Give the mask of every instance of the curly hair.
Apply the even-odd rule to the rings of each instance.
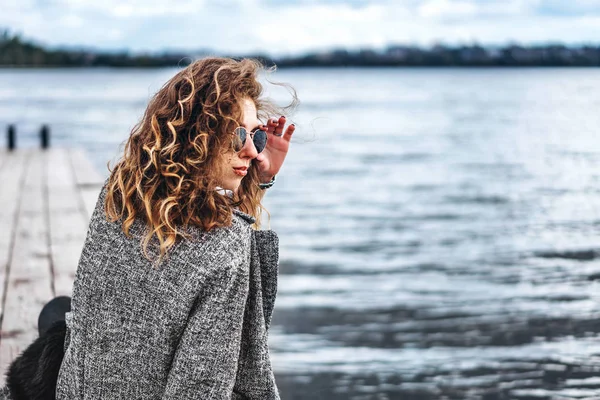
[[[281,109],[271,102],[261,99],[263,90],[257,75],[265,68],[260,62],[250,59],[235,60],[230,58],[210,57],[192,63],[169,80],[151,99],[140,122],[133,128],[125,146],[123,155],[110,172],[105,203],[105,213],[110,222],[121,221],[123,232],[130,238],[130,229],[136,219],[141,219],[149,230],[141,242],[143,254],[149,261],[148,246],[155,234],[159,245],[158,264],[175,243],[182,238],[188,238],[187,229],[191,224],[205,231],[231,225],[234,206],[256,218],[255,229],[260,226],[262,190],[258,188],[259,178],[257,168],[251,168],[233,197],[225,196],[215,191],[219,184],[216,180],[228,154],[232,151],[232,134],[242,119],[242,101],[249,98],[255,103],[259,119],[266,120],[269,115],[280,114]],[[294,100],[285,109],[294,107],[298,99],[290,85],[280,84],[291,89]]]

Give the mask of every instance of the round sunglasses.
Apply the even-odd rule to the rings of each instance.
[[[254,131],[250,132],[244,127],[237,127],[234,132],[233,147],[236,152],[240,152],[245,144],[247,136],[250,135],[258,154],[262,152],[266,146],[267,142],[267,132],[263,130],[256,128]]]

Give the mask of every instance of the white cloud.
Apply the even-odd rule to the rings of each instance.
[[[471,17],[477,14],[478,9],[477,4],[473,2],[461,1],[439,0],[430,0],[418,7],[418,14],[423,17],[427,18],[431,18],[463,17]]]
[[[561,41],[566,42],[597,42],[600,13],[600,0],[574,0],[568,3],[561,0],[355,0],[289,0],[181,0],[169,2],[150,0],[105,0],[98,2],[83,0],[56,0],[52,2],[28,0],[6,0],[0,19],[0,24],[52,45],[64,44],[90,46],[102,48],[131,48],[135,50],[188,49],[205,49],[242,54],[258,51],[274,53],[298,53],[303,51],[345,47],[383,46],[389,43],[399,43],[428,45],[435,42],[456,43],[474,42],[501,44],[508,41],[529,42]],[[558,7],[567,8],[572,4],[572,13],[564,11],[564,15],[556,15],[549,11]],[[590,12],[598,4],[598,14]]]
[[[423,2],[417,9],[419,15],[424,18],[432,18],[441,20],[474,19],[483,17],[492,19],[505,18],[511,16],[520,16],[531,15],[535,13],[536,8],[540,6],[543,0],[490,0],[486,1],[468,0],[429,0]]]
[[[65,27],[70,28],[74,28],[76,29],[81,28],[85,26],[85,21],[79,16],[75,14],[71,13],[62,16],[59,22],[59,24]]]
[[[344,5],[339,6],[323,5],[318,5],[311,8],[303,7],[292,7],[280,10],[277,18],[262,22],[258,30],[258,39],[279,51],[293,51],[299,48],[311,48],[316,49],[333,45],[354,47],[359,43],[372,45],[384,40],[381,29],[374,28],[379,22],[386,19],[386,9],[379,5],[372,5],[359,9]],[[285,48],[281,48],[281,44],[285,44]]]

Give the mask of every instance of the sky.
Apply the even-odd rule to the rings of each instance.
[[[565,43],[570,44],[600,44],[600,0],[223,0],[0,0],[0,27],[49,46],[88,47],[105,50],[129,50],[137,52],[156,52],[170,49],[191,51],[205,49],[217,52],[242,55],[260,52],[272,55],[295,55],[311,51],[324,51],[334,48],[384,48],[391,44],[429,46],[439,43],[451,45],[480,43],[484,45]]]

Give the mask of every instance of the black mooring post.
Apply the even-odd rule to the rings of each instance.
[[[41,145],[42,149],[46,149],[49,147],[50,133],[49,127],[47,125],[43,125],[40,132],[41,141]]]
[[[16,130],[14,125],[10,124],[11,125],[8,125],[7,134],[7,138],[8,150],[12,152],[15,148],[16,142]]]

